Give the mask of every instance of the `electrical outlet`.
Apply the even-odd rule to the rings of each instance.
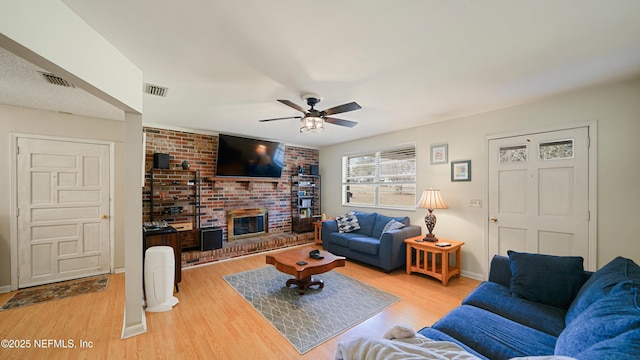
[[[482,200],[478,199],[471,199],[469,203],[469,207],[473,207],[480,208],[482,207]]]

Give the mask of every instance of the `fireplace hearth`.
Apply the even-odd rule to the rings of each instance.
[[[265,208],[253,208],[251,209],[237,209],[227,211],[227,225],[228,229],[227,236],[227,241],[229,241],[256,236],[261,236],[268,233],[268,210]]]

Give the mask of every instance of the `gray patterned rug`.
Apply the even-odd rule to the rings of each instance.
[[[305,295],[299,295],[296,287],[286,288],[285,283],[292,276],[280,272],[272,266],[268,266],[222,277],[274,326],[302,355],[329,339],[371,317],[401,299],[396,296],[334,271],[314,276],[324,281],[325,287],[318,291],[316,286],[305,291]]]

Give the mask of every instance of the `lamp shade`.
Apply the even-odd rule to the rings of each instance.
[[[445,209],[449,207],[447,205],[442,198],[441,193],[439,189],[429,189],[423,191],[422,195],[418,204],[418,208],[435,209]]]

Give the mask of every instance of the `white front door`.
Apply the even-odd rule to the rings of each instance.
[[[589,127],[580,127],[571,129],[546,132],[489,140],[489,258],[496,254],[506,255],[508,250],[566,256],[581,256],[585,259],[584,268],[592,268],[595,264],[595,259],[590,259],[589,244]]]
[[[20,288],[110,272],[110,221],[109,217],[110,201],[109,146],[104,144],[38,139],[21,137],[17,139],[18,148],[17,163],[18,247],[18,284]]]

